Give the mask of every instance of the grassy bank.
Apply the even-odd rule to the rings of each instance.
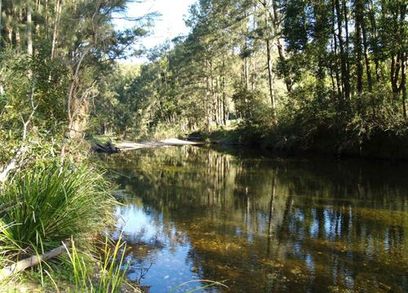
[[[121,292],[125,285],[126,271],[122,269],[125,247],[120,241],[116,243],[111,242],[105,232],[114,222],[113,209],[118,204],[111,194],[109,185],[98,170],[87,164],[76,164],[53,159],[33,163],[17,173],[1,187],[0,192],[0,279],[0,292]]]

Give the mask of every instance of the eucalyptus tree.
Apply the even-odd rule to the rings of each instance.
[[[125,12],[128,0],[28,0],[3,0],[1,4],[0,55],[0,139],[4,146],[0,154],[0,160],[4,161],[12,155],[14,149],[22,144],[29,144],[40,141],[62,141],[64,137],[71,139],[83,138],[88,127],[91,109],[98,103],[96,99],[101,97],[101,85],[106,77],[111,71],[116,60],[125,56],[136,38],[143,36],[146,32],[145,18],[135,19],[135,28],[116,32],[113,23],[115,15]]]
[[[191,7],[186,23],[190,30],[189,34],[175,40],[171,46],[157,54],[152,62],[145,65],[132,84],[135,88],[133,98],[141,103],[126,101],[138,107],[132,108],[136,113],[145,112],[143,127],[156,129],[161,125],[178,127],[184,130],[203,129],[226,125],[230,117],[242,118],[244,127],[256,126],[260,133],[292,130],[299,137],[308,139],[320,131],[331,131],[338,137],[347,137],[360,143],[362,139],[377,131],[382,132],[392,129],[398,134],[406,129],[408,30],[407,2],[403,0],[388,1],[372,0],[237,0],[201,0]]]

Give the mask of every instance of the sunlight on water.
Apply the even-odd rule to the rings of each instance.
[[[204,291],[204,279],[224,282],[228,289],[218,286],[205,290],[219,292],[408,292],[408,187],[406,167],[387,163],[343,162],[316,160],[287,160],[266,158],[258,154],[217,152],[206,148],[175,147],[165,149],[143,150],[107,158],[112,175],[124,193],[123,205],[117,208],[117,235],[121,230],[130,247],[127,259],[130,263],[129,279],[150,288],[150,292],[184,292],[199,287]]]
[[[128,254],[127,259],[131,266],[128,276],[131,281],[138,282],[142,281],[143,284],[159,284],[152,287],[152,292],[185,292],[189,290],[193,290],[205,286],[199,280],[199,275],[192,263],[186,262],[188,258],[189,253],[192,248],[186,238],[179,233],[175,227],[165,230],[162,216],[132,204],[128,204],[117,208],[116,214],[118,219],[115,236],[119,236],[119,231],[124,235],[127,242],[134,248],[130,254]],[[194,280],[198,281],[190,282]]]

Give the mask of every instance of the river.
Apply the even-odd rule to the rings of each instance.
[[[408,292],[408,166],[389,162],[341,161],[318,159],[284,159],[265,156],[260,153],[240,150],[220,151],[202,147],[186,146],[138,150],[106,158],[110,175],[117,184],[123,205],[117,207],[117,231],[121,231],[130,248],[126,259],[130,267],[128,275],[130,280],[139,282],[153,293],[168,292],[397,292]],[[204,281],[209,280],[221,282],[229,288]]]

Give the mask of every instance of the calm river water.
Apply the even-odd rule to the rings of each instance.
[[[117,208],[117,230],[121,230],[130,247],[127,258],[130,266],[128,278],[150,288],[150,292],[342,292],[408,292],[408,166],[382,162],[343,161],[304,159],[279,159],[246,152],[220,152],[206,148],[190,147],[170,147],[135,151],[107,158],[110,174],[118,184],[123,205]],[[209,287],[210,283],[203,280],[221,281],[227,288],[221,286]]]

